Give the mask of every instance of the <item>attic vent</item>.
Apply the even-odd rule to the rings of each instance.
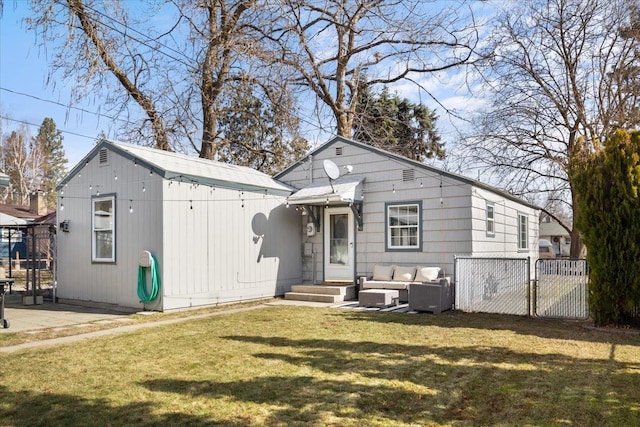
[[[107,164],[108,162],[108,150],[105,148],[104,148],[99,151],[99,164],[102,165]]]
[[[335,152],[336,156],[341,156],[342,154],[343,147],[336,147]]]
[[[415,171],[412,169],[404,169],[402,173],[403,181],[413,181],[414,179]]]

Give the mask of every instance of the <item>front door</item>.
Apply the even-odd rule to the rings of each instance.
[[[354,224],[353,213],[349,207],[342,207],[340,208],[326,208],[324,216],[324,260],[325,280],[353,281],[354,275]]]

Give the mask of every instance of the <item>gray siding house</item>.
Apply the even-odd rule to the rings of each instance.
[[[453,276],[454,255],[497,257],[538,257],[538,208],[510,194],[469,178],[434,168],[398,155],[352,140],[336,137],[311,152],[307,156],[274,177],[297,190],[286,200],[290,208],[296,205],[301,213],[299,229],[303,237],[303,277],[305,282],[339,281],[354,282],[358,277],[370,275],[376,263],[434,266],[444,269],[446,274]],[[326,159],[336,165],[342,176],[330,181],[324,168]]]
[[[370,275],[376,263],[440,267],[453,277],[454,255],[537,258],[538,250],[538,209],[533,205],[473,179],[440,170],[352,140],[335,137],[273,178],[251,169],[127,144],[102,141],[63,179],[58,188],[58,275],[57,296],[63,300],[91,301],[138,309],[172,310],[283,295],[294,285],[326,282],[355,283],[359,276]],[[157,298],[143,304],[138,294],[138,273],[146,250],[155,257],[160,284]],[[145,276],[146,290],[152,280]]]
[[[60,299],[91,301],[138,309],[171,310],[282,295],[302,279],[300,250],[301,246],[300,219],[295,210],[286,209],[286,198],[291,192],[291,188],[255,170],[142,147],[105,141],[98,144],[60,183],[58,189],[58,280],[57,295]],[[142,251],[149,251],[157,261],[160,289],[157,298],[143,305],[137,294],[139,257]],[[151,277],[146,277],[146,285],[151,289]]]

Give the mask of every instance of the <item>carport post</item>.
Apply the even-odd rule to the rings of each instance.
[[[32,232],[32,282],[33,300],[34,306],[36,303],[36,287],[35,289],[36,283],[36,239],[35,226],[31,226]]]

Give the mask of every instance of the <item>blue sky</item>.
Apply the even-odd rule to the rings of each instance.
[[[101,108],[97,104],[74,104],[73,108],[66,107],[70,98],[70,91],[61,78],[56,79],[54,84],[46,85],[49,73],[47,52],[38,47],[35,34],[27,30],[21,20],[29,13],[28,0],[10,1],[4,3],[4,9],[0,22],[0,115],[12,120],[2,119],[2,132],[5,133],[17,127],[23,122],[29,124],[33,136],[44,118],[51,117],[64,135],[65,152],[71,168],[92,148],[99,133],[103,131],[110,137],[114,137],[113,120],[94,114]],[[464,86],[464,75],[441,73],[437,75],[423,76],[417,80],[445,106],[463,116],[469,111],[482,106],[482,100],[471,97]],[[461,122],[446,115],[442,107],[417,90],[413,84],[405,83],[393,88],[402,96],[414,102],[422,102],[440,115],[437,125],[444,142],[451,150],[457,137],[455,126]],[[304,134],[314,146],[331,137],[325,132],[319,132],[316,127],[315,134]],[[307,115],[307,120],[315,120]]]
[[[49,72],[46,53],[37,46],[34,33],[26,30],[21,22],[28,12],[28,2],[23,0],[15,2],[9,1],[5,2],[3,14],[0,20],[0,114],[3,118],[7,116],[13,120],[8,121],[3,119],[2,132],[16,128],[23,122],[29,123],[32,135],[36,134],[39,126],[45,117],[52,117],[58,128],[63,131],[65,151],[69,164],[69,168],[76,164],[91,148],[101,130],[109,133],[109,121],[94,114],[73,109],[68,109],[69,91],[59,80],[55,85],[46,85],[47,77]],[[90,105],[76,105],[76,107],[92,112],[97,111],[97,107]]]

